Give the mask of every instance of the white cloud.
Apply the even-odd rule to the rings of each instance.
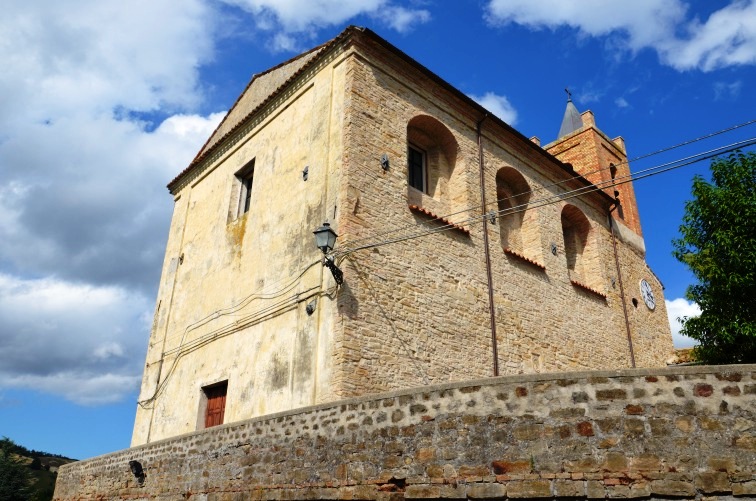
[[[138,390],[142,376],[136,374],[126,375],[107,373],[90,373],[83,371],[77,370],[69,372],[60,372],[47,376],[27,375],[12,375],[7,378],[7,384],[11,387],[32,389],[61,396],[77,404],[91,406],[102,405],[121,401]]]
[[[679,0],[639,0],[634,2],[599,0],[585,0],[578,2],[565,2],[561,0],[544,0],[536,2],[529,0],[490,0],[485,17],[493,25],[516,23],[536,29],[566,26],[576,29],[581,36],[608,37],[608,46],[624,48],[633,52],[648,48],[655,50],[663,63],[671,66],[678,70],[698,69],[708,71],[726,66],[756,63],[756,3],[752,0],[735,0],[725,7],[715,12],[704,22],[687,17],[687,4]]]
[[[517,112],[505,96],[501,96],[491,92],[487,92],[482,96],[469,95],[472,99],[501,119],[510,125],[514,125],[517,120]]]
[[[172,202],[164,185],[186,166],[221,119],[222,112],[205,116],[191,112],[204,99],[198,69],[213,58],[214,14],[210,1],[186,0],[178,10],[174,1],[140,0],[126,3],[73,0],[63,3],[15,2],[4,6],[0,22],[0,60],[4,65],[0,78],[0,316],[0,387],[32,388],[55,393],[76,402],[90,404],[117,401],[138,387]]]
[[[715,100],[733,100],[739,98],[742,88],[742,81],[740,80],[731,83],[719,82],[715,83],[713,88],[714,92]]]
[[[173,176],[184,168],[220,120],[222,113],[208,116],[178,115],[169,118],[152,132],[145,131],[141,123],[115,120],[104,116],[61,117],[52,125],[32,124],[17,127],[12,138],[0,144],[0,163],[6,165],[5,179],[8,184],[0,188],[0,260],[6,262],[17,272],[35,276],[54,274],[66,279],[104,284],[120,284],[151,291],[157,282],[172,202],[164,187]]]
[[[703,23],[697,20],[692,21],[687,27],[689,36],[684,39],[673,38],[664,45],[661,54],[668,63],[679,70],[697,68],[707,71],[730,66],[756,63],[756,3],[752,0],[736,0],[729,5],[715,12]]]
[[[376,19],[390,28],[403,33],[410,31],[413,26],[430,21],[430,13],[423,9],[412,9],[396,5],[390,0],[220,0],[224,3],[238,7],[252,14],[257,29],[274,32],[270,45],[272,49],[292,51],[301,49],[298,40],[303,38],[309,41],[316,30],[325,27],[342,25],[349,20],[361,15]]]
[[[385,22],[388,26],[401,33],[405,33],[410,31],[414,25],[428,22],[431,18],[430,13],[426,10],[412,10],[402,7],[392,6],[388,6],[377,11],[376,16]]]
[[[626,99],[624,97],[620,97],[615,99],[615,105],[619,107],[620,108],[626,108],[630,106]]]
[[[694,317],[700,315],[701,311],[696,303],[689,302],[683,298],[677,298],[673,300],[665,300],[666,307],[674,344],[675,348],[685,348],[694,346],[698,343],[696,340],[680,334],[681,324],[677,319],[684,317]]]
[[[0,76],[0,122],[6,125],[29,121],[43,122],[74,114],[111,114],[114,107],[119,106],[131,110],[153,110],[161,106],[189,106],[198,103],[197,75],[198,67],[212,57],[212,15],[206,3],[200,0],[186,0],[178,10],[174,2],[163,0],[136,0],[132,2],[91,2],[84,0],[74,0],[65,2],[14,2],[4,5],[0,23],[0,31],[3,35],[0,45],[0,59],[4,63]]]
[[[145,354],[153,300],[141,294],[110,286],[104,287],[73,283],[50,278],[31,281],[0,273],[0,353],[0,388],[31,388],[58,394],[77,403],[93,404],[117,401],[138,387]]]

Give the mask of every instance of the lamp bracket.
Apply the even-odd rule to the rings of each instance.
[[[330,270],[337,285],[343,284],[343,273],[334,262],[333,257],[325,256],[323,259],[323,265]]]

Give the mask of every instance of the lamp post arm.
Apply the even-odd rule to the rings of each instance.
[[[338,267],[335,263],[332,257],[326,256],[323,259],[323,265],[330,270],[337,285],[343,284],[343,272]]]

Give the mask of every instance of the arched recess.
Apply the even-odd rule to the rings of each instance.
[[[424,203],[418,203],[418,205],[428,205],[427,196],[435,201],[433,211],[450,211],[466,207],[467,197],[462,173],[464,169],[457,167],[458,143],[451,131],[437,119],[427,115],[419,115],[412,118],[407,125],[407,177],[410,199],[416,202],[426,199]]]
[[[500,241],[503,248],[532,259],[540,260],[540,235],[534,210],[527,210],[531,195],[531,189],[524,177],[515,169],[510,167],[503,167],[496,172],[496,188]]]
[[[581,210],[572,205],[566,204],[561,213],[561,221],[567,265],[571,280],[598,290],[601,286],[601,268],[592,228],[588,219]]]

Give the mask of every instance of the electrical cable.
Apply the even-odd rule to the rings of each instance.
[[[310,288],[296,294],[291,298],[267,307],[247,315],[232,323],[214,330],[186,344],[185,340],[188,333],[216,319],[238,312],[256,299],[275,299],[287,293],[304,275],[309,269],[322,262],[318,260],[306,266],[300,273],[293,277],[282,287],[276,291],[263,294],[258,294],[254,292],[230,307],[218,310],[187,326],[182,333],[180,342],[177,347],[162,353],[160,359],[161,363],[166,357],[178,353],[173,364],[152,396],[137,402],[144,409],[146,404],[155,400],[162,390],[173,372],[180,357],[186,352],[193,351],[195,343],[208,337],[216,334],[231,326],[238,326],[224,335],[240,330],[249,325],[248,321],[261,314],[271,314],[279,312],[270,310],[291,300],[296,304],[312,296],[308,296],[303,299],[299,296],[319,287]],[[287,279],[283,278],[267,285],[275,285]]]
[[[244,308],[255,299],[274,299],[281,296],[289,291],[308,270],[321,262],[318,260],[307,265],[297,276],[292,278],[286,285],[274,292],[270,292],[262,294],[257,294],[257,292],[266,286],[261,287],[232,306],[212,312],[205,317],[187,326],[183,332],[180,343],[181,344],[189,332],[223,316],[230,315]],[[275,285],[287,279],[283,278],[266,285],[269,286]],[[175,336],[165,339],[173,339]]]
[[[482,208],[484,213],[489,206],[508,199],[530,194],[567,183],[586,176],[611,169],[611,164],[610,166],[581,174],[576,175],[566,179],[539,187],[506,197],[503,197],[488,203],[486,207],[482,207],[481,205],[471,206],[449,214],[437,216],[438,219],[448,219],[459,214],[480,210]],[[751,120],[689,140],[687,140],[669,147],[664,148],[626,160],[614,165],[616,166],[628,164],[635,161],[647,158],[726,133],[756,123],[756,120]],[[419,222],[412,225],[391,230],[352,241],[350,244],[354,245],[360,242],[402,231],[415,228],[419,226],[424,226],[426,222]],[[464,224],[464,222],[458,222],[454,224]]]
[[[756,144],[756,137],[722,147],[650,168],[645,169],[639,172],[594,185],[586,186],[560,194],[494,212],[499,216],[508,215],[553,204],[612,186],[624,184],[649,177],[705,160],[749,146]],[[472,217],[460,222],[445,225],[425,231],[365,245],[354,248],[348,248],[342,249],[335,254],[339,256],[344,256],[357,251],[414,239],[454,229],[461,225],[468,224],[477,224],[492,214],[488,213]],[[618,183],[616,179],[624,179]]]
[[[745,146],[756,144],[756,138],[752,138],[632,173],[612,180],[586,186],[540,199],[532,202],[473,216],[463,221],[444,225],[433,229],[361,246],[343,249],[334,253],[334,258],[344,258],[357,251],[419,238],[450,230],[467,223],[477,224],[494,215],[500,217],[552,204],[606,188],[642,179],[683,167],[730,152]],[[309,269],[322,262],[318,260],[308,265],[284,286],[274,292],[259,294],[255,291],[232,306],[218,310],[187,326],[183,332],[178,346],[162,354],[161,361],[175,354],[174,362],[152,396],[137,403],[142,407],[154,401],[163,390],[174,371],[179,359],[184,355],[210,342],[238,331],[250,325],[255,320],[283,311],[286,306],[291,307],[324,291],[301,298],[302,295],[319,287],[310,288],[287,299],[247,315],[231,323],[211,331],[188,343],[184,343],[187,334],[192,331],[216,319],[236,313],[256,299],[275,299],[287,293]],[[483,212],[492,204],[540,191],[572,181],[612,168],[611,166],[605,168],[578,175],[511,196],[500,198],[484,206],[474,206],[437,218],[442,219],[483,208]],[[666,152],[755,123],[756,119],[743,123],[637,157],[617,164],[620,165]],[[352,244],[390,234],[414,229],[427,223],[423,222],[356,240]],[[272,283],[277,285],[282,279]]]

